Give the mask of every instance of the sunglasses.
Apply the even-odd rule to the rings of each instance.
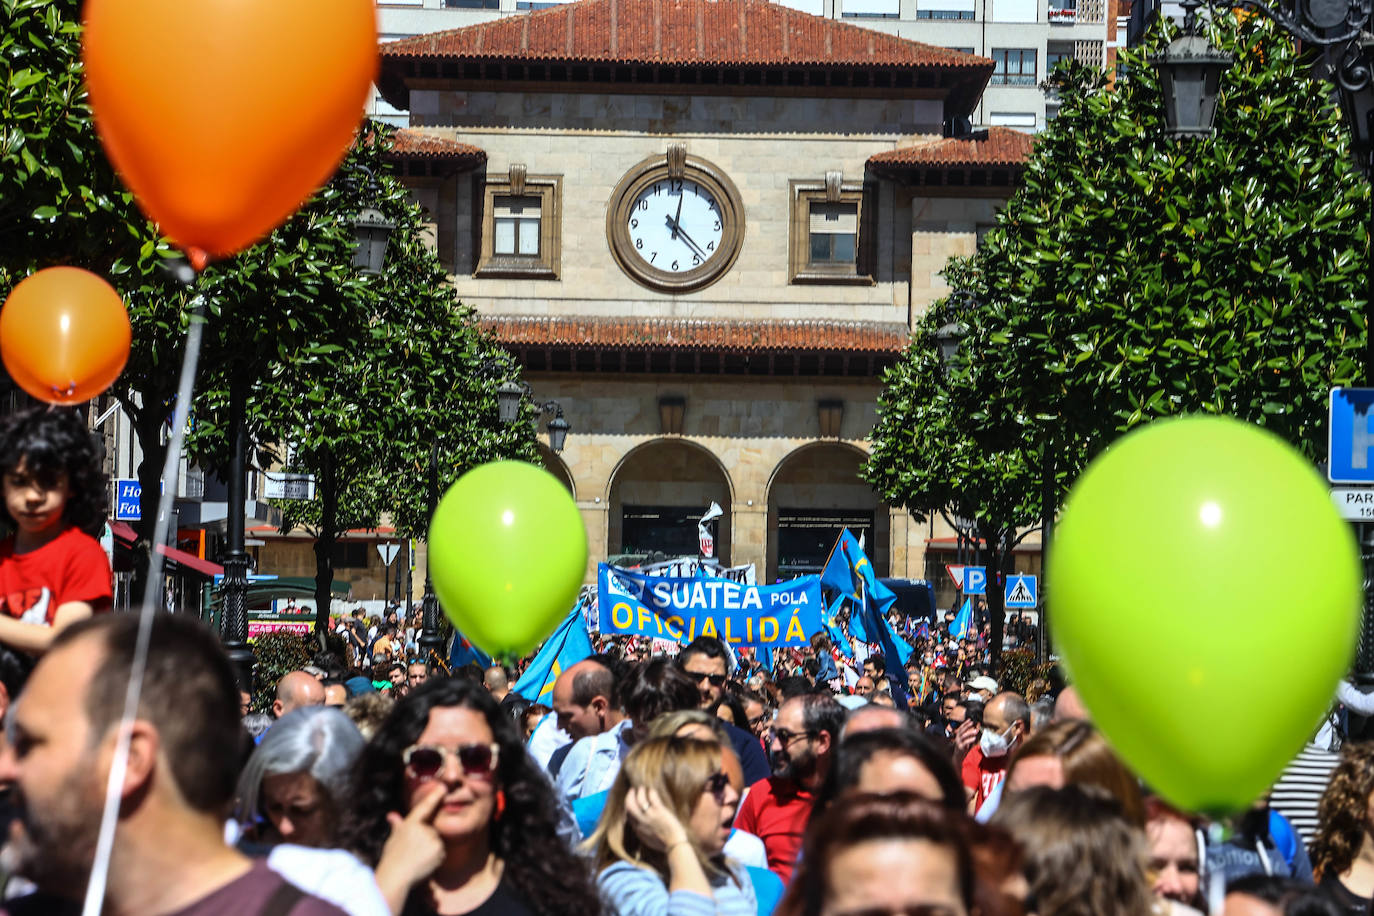
[[[405,749],[402,754],[403,763],[418,779],[434,779],[444,768],[451,756],[456,756],[464,774],[474,776],[489,776],[495,771],[499,757],[499,744],[494,744],[471,743],[452,748],[440,745],[417,744]]]
[[[711,685],[718,687],[723,686],[727,679],[726,675],[688,672],[685,672],[698,684],[703,681],[709,681]]]
[[[730,785],[729,777],[723,772],[718,771],[710,776],[705,783],[704,790],[709,792],[713,795],[717,802],[723,802],[726,788]]]

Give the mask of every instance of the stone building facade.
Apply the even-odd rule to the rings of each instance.
[[[452,277],[456,297],[476,309],[487,329],[520,360],[536,401],[555,401],[573,428],[563,452],[545,461],[570,487],[587,523],[592,563],[610,556],[695,548],[695,519],[714,501],[725,511],[715,531],[722,562],[755,564],[769,580],[815,569],[842,524],[864,531],[879,573],[916,578],[927,575],[927,547],[950,535],[882,504],[859,477],[884,369],[897,359],[913,321],[948,290],[940,274],[949,255],[969,253],[1018,178],[1031,138],[1006,128],[947,138],[973,111],[994,68],[990,60],[875,32],[757,0],[579,0],[562,6],[382,45],[381,95],[409,119],[396,144],[401,171],[432,219],[435,244]]]

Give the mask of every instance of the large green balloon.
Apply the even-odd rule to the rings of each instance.
[[[587,568],[587,537],[580,513],[566,488],[547,472],[526,462],[504,461],[478,466],[456,481],[441,500],[431,521],[429,536],[429,570],[443,610],[464,636],[493,657],[521,656],[529,652],[551,633],[572,608]]]
[[[1157,422],[1118,441],[1088,467],[1069,494],[1049,556],[1047,583],[1052,633],[1088,710],[1110,742],[1151,788],[1179,807],[1212,815],[1240,811],[1265,791],[1310,735],[1332,699],[1336,685],[1351,660],[1358,630],[1363,579],[1351,528],[1336,513],[1326,486],[1310,465],[1284,442],[1261,429],[1225,417],[1194,417]]]

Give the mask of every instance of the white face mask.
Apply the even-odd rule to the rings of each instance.
[[[1010,741],[1006,734],[997,732],[990,728],[984,726],[980,738],[980,748],[984,757],[989,758],[999,758],[1008,754],[1010,747]]]

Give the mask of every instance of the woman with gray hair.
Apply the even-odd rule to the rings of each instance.
[[[339,816],[347,809],[351,771],[366,742],[356,727],[340,710],[326,707],[305,707],[287,713],[268,730],[242,770],[238,785],[236,818],[250,839],[284,842],[320,848],[334,847]]]
[[[239,778],[235,820],[242,832],[242,849],[251,854],[266,855],[268,867],[295,885],[338,906],[352,916],[389,916],[390,912],[371,871],[350,853],[339,848],[338,834],[341,818],[350,806],[351,775],[366,743],[354,723],[339,709],[328,707],[302,707],[285,714],[268,730],[246,764]]]

